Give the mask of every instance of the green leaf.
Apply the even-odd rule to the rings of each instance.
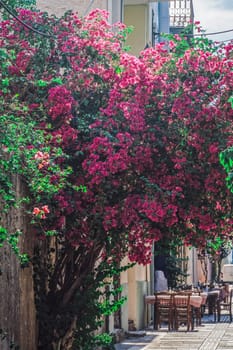
[[[48,84],[48,82],[43,80],[38,80],[35,84],[40,87],[46,87]]]
[[[227,103],[228,101],[230,103],[232,108],[233,108],[233,96],[232,96],[228,99]]]

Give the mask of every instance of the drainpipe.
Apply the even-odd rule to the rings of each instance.
[[[83,16],[86,16],[90,10],[95,0],[91,0],[87,8],[84,12]]]
[[[155,289],[155,275],[154,277],[155,271],[155,265],[154,267],[155,261],[155,248],[154,243],[153,241],[152,250],[152,263],[150,265],[150,293],[147,294],[154,295]],[[153,320],[153,325],[154,323],[154,318],[155,314],[154,309],[154,305],[151,309],[152,313],[151,317]],[[149,318],[147,314],[147,323],[149,320]],[[147,312],[148,310],[149,304],[148,306],[147,304]]]
[[[124,0],[121,0],[121,6],[120,4],[121,8],[121,14],[120,21],[123,22],[124,10]]]
[[[153,242],[152,251],[152,262],[150,266],[151,266],[150,273],[151,273],[150,276],[150,282],[151,280],[150,289],[150,294],[152,294],[153,295],[155,291],[155,278],[154,274],[155,268],[154,266],[155,260],[154,254],[155,256],[155,249],[154,244]]]
[[[112,0],[111,3],[111,8],[112,24],[116,23],[117,22],[123,22],[123,9],[124,1],[122,0]]]
[[[192,247],[192,283],[193,287],[194,285],[195,276],[194,278],[195,273],[194,260],[194,247]]]
[[[169,7],[169,2],[167,1],[163,2],[159,2],[158,5],[159,27],[158,30],[159,33],[169,33],[170,31],[170,26]],[[165,39],[159,35],[158,41],[161,42],[163,42],[167,40]]]

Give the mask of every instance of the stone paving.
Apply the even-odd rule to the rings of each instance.
[[[194,331],[187,332],[185,328],[180,328],[179,331],[173,332],[174,331],[168,332],[166,328],[162,328],[158,331],[146,330],[146,335],[142,337],[132,337],[125,339],[122,343],[114,345],[116,350],[189,350],[233,350],[233,323],[229,323],[229,316],[222,316],[220,322],[213,322],[212,316],[204,316],[204,318],[201,326],[195,327]]]

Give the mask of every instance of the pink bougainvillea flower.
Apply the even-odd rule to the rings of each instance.
[[[42,208],[36,207],[34,208],[32,214],[36,216],[41,219],[46,219],[46,214],[50,213],[50,211],[48,205],[45,205],[41,207]]]
[[[50,213],[50,211],[48,205],[43,205],[45,206],[41,206],[43,207],[41,208],[45,214]]]
[[[41,210],[37,207],[34,208],[32,213],[34,214],[32,215],[36,215],[36,216],[40,214],[41,212]]]

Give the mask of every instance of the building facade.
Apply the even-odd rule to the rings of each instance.
[[[64,2],[60,0],[50,0],[49,2],[45,0],[37,0],[37,4],[38,8],[52,14],[52,13],[60,17],[66,10],[71,10],[79,13],[80,16],[84,16],[93,9],[97,8],[102,9],[106,9],[109,13],[109,22],[114,23],[120,21],[133,28],[133,32],[129,36],[127,40],[126,45],[130,47],[130,52],[134,55],[138,55],[145,47],[152,46],[156,43],[164,41],[163,33],[179,33],[188,24],[192,21],[194,17],[192,0],[160,0],[88,0],[68,0]]]

